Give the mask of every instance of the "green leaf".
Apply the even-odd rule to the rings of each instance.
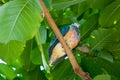
[[[15,0],[11,1],[7,3],[0,7],[0,25],[1,23],[0,30],[0,42],[3,43],[7,43],[11,40],[25,41],[30,39],[34,36],[36,32],[39,27],[39,22],[41,18],[42,20],[41,16],[40,18],[41,8],[39,4],[38,0]]]
[[[1,0],[0,2],[0,6],[2,6],[4,4]]]
[[[81,16],[83,12],[84,12],[89,8],[86,1],[85,0],[81,2],[72,6],[71,7],[72,12],[73,11],[76,16]],[[83,16],[82,15],[82,17],[83,17]]]
[[[80,30],[81,36],[81,40],[83,40],[88,37],[89,37],[89,36],[94,29],[98,28],[97,23],[98,23],[97,18],[98,20],[98,15],[94,15],[92,16],[88,17],[90,18],[85,19],[84,23],[82,25],[81,23]]]
[[[47,8],[49,9],[53,8],[51,6],[51,4],[50,0],[43,0]]]
[[[15,77],[12,77],[11,71],[7,71],[6,67],[4,70],[0,65],[0,80],[82,80],[79,76],[75,74],[73,69],[68,58],[58,62],[50,68],[48,64],[49,60],[48,52],[48,48],[53,36],[53,32],[51,28],[50,28],[47,20],[42,21],[41,14],[42,10],[40,5],[39,0],[0,0],[0,59],[4,60],[6,62],[6,66],[10,68],[13,72],[13,75],[15,72]],[[119,15],[120,11],[119,4],[120,4],[120,0],[43,0],[50,13],[58,27],[59,28],[63,27],[66,25],[71,24],[75,22],[79,22],[80,24],[81,41],[79,45],[80,46],[84,44],[87,44],[89,48],[90,52],[86,53],[82,53],[75,49],[73,51],[74,55],[75,53],[75,58],[84,71],[89,73],[93,80],[105,80],[109,79],[114,80],[120,80],[120,19]],[[2,3],[4,2],[3,1],[9,1],[7,2]],[[5,73],[1,73],[2,70]],[[8,78],[8,74],[10,78],[12,79]],[[106,28],[106,27],[110,27],[111,28]],[[94,54],[97,53],[99,54]]]
[[[57,0],[53,0],[52,3],[52,5],[54,9],[63,9],[75,4],[79,3],[83,1],[85,0],[68,0],[70,1],[66,0],[63,1],[59,0],[55,1]]]
[[[100,74],[102,75],[98,75],[92,80],[111,80],[111,76],[107,74]]]
[[[73,14],[72,10],[69,8],[63,10],[59,10],[59,13],[58,11],[54,11],[52,14],[54,19],[58,25],[59,26],[63,26],[73,23],[77,21],[77,17],[73,16],[76,14]]]
[[[120,16],[119,12],[120,14],[120,1],[116,1],[114,2],[109,5],[100,13],[99,24],[103,27],[110,27],[116,25],[114,24],[118,24],[117,23],[120,19],[119,15]]]
[[[115,60],[120,60],[120,53],[119,55],[120,51],[120,40],[119,42],[113,43],[113,44],[108,46],[107,44],[106,47],[109,52],[111,52],[111,53],[113,56]]]
[[[39,31],[41,39],[41,43],[44,44],[46,43],[47,35],[47,31],[45,25],[46,24],[44,24],[40,26]]]
[[[115,77],[119,79],[116,80],[119,80],[120,78],[119,73],[120,75],[120,68],[119,70],[120,64],[120,62],[119,61],[115,61],[112,63],[97,57],[85,57],[87,56],[83,57],[81,61],[81,65],[84,71],[90,72],[88,73],[92,76],[90,77],[95,77],[97,75],[106,73]],[[113,80],[115,80],[114,78]]]
[[[33,63],[39,65],[37,64],[42,64],[41,54],[38,48],[36,48],[32,50],[30,55],[30,59],[32,62]]]
[[[24,72],[24,74],[23,74],[23,79],[22,80],[48,80],[48,79],[46,79],[46,77],[43,71],[41,71],[39,66],[36,66],[36,68],[33,70],[28,72]],[[20,80],[21,80],[21,79]]]
[[[49,63],[49,58],[50,60],[48,52],[49,44],[47,43],[42,45],[44,53],[44,55],[47,63],[48,61]]]
[[[0,80],[4,80],[3,76],[0,75]]]
[[[53,66],[54,70],[52,70],[50,76],[51,80],[57,80],[55,79],[59,80],[81,80],[81,78],[77,76],[76,75],[74,72],[72,67],[68,59],[67,59],[63,61],[58,64],[54,67]],[[76,78],[77,78],[78,79],[76,79]]]
[[[30,40],[26,42],[26,44],[25,48],[20,57],[21,67],[22,65],[23,69],[27,70],[25,71],[30,71],[34,69],[35,67],[35,65],[31,62],[30,58],[30,54],[33,48],[34,41],[32,40]]]
[[[13,41],[8,42],[10,43],[4,44],[0,43],[0,58],[7,62],[9,64],[16,61],[16,58],[17,60],[20,56],[24,48],[24,43],[23,42]]]
[[[7,79],[12,80],[18,75],[14,72],[15,71],[8,66],[8,65],[0,63],[0,74],[1,74],[5,75]]]
[[[0,0],[4,3],[5,3],[9,1],[10,0]]]
[[[106,45],[110,45],[115,42],[119,41],[119,35],[117,30],[115,29],[104,29],[98,28],[100,29],[96,30],[93,31],[89,40],[90,42],[91,51],[96,49],[99,50],[103,50],[101,49],[105,48]]]
[[[112,63],[113,61],[113,55],[112,55],[106,51],[101,51],[98,53],[98,57],[99,57],[108,61]]]
[[[114,0],[86,0],[86,1],[90,7],[90,8],[97,9],[101,9],[101,10],[105,8],[108,4],[109,4]]]

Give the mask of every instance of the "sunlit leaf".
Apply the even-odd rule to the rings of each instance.
[[[40,16],[41,10],[40,5],[39,5],[37,0],[14,0],[12,1],[11,1],[7,3],[0,7],[0,26],[1,24],[0,29],[0,42],[2,43],[6,43],[10,41],[11,40],[25,41],[32,38],[35,34],[37,30],[39,27],[39,23],[40,19],[43,19]]]
[[[38,65],[42,64],[42,61],[41,54],[38,48],[36,48],[32,50],[30,56],[30,61],[31,59],[32,63],[36,64],[40,64]]]
[[[5,75],[7,79],[12,80],[17,76],[17,75],[12,68],[11,69],[8,65],[0,63],[0,74],[1,74]]]
[[[92,80],[111,80],[111,76],[107,74],[100,74],[102,75],[98,75]]]
[[[10,0],[0,0],[4,3],[5,3],[9,1]]]
[[[14,41],[10,41],[10,42],[6,44],[2,44],[1,42],[0,47],[0,58],[7,62],[7,63],[11,63],[16,61],[16,58],[17,60],[20,56],[24,48],[25,44],[22,42]]]

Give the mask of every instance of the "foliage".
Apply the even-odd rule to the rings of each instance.
[[[80,77],[75,74],[68,59],[65,59],[57,63],[52,67],[49,67],[48,63],[49,61],[48,52],[48,48],[51,41],[54,35],[54,34],[47,22],[43,17],[42,9],[40,3],[39,5],[39,0],[0,0],[0,62],[1,60],[0,67],[0,80],[80,80]],[[87,44],[90,49],[89,53],[84,53],[75,48],[73,51],[75,57],[79,64],[83,69],[84,71],[89,72],[90,76],[95,80],[119,80],[120,78],[119,73],[120,75],[120,68],[119,70],[120,64],[120,21],[120,0],[44,0],[44,1],[48,8],[52,16],[59,28],[66,25],[71,24],[75,22],[79,22],[80,24],[81,41],[77,47],[81,47],[83,44]]]

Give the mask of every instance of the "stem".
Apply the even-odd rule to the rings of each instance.
[[[60,42],[65,50],[67,55],[68,56],[74,70],[76,74],[80,76],[82,78],[84,79],[82,80],[91,80],[91,79],[88,74],[85,73],[81,68],[81,66],[80,68],[74,56],[69,48],[66,44],[66,42],[65,42],[63,37],[58,28],[57,27],[57,26],[51,16],[43,1],[44,0],[39,0],[41,5],[42,6],[45,17],[47,20],[50,26],[54,32]]]
[[[43,49],[41,41],[41,39],[40,35],[39,30],[38,30],[35,37],[38,45],[39,51],[40,49],[42,59],[43,65],[45,69],[47,72],[48,73],[50,73],[50,69],[45,58]]]

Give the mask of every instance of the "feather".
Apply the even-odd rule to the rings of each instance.
[[[63,35],[64,39],[71,50],[76,47],[80,40],[80,34],[78,26],[80,26],[76,23],[72,24],[68,26],[66,26],[61,29],[60,30],[61,34]],[[49,50],[50,64],[51,65],[60,60],[64,58],[65,58],[66,54],[64,49],[59,41],[56,36],[55,36],[51,44],[50,45]]]
[[[55,35],[54,38],[50,45],[48,52],[49,50],[49,58],[51,56],[53,48],[55,47],[58,42],[59,44],[59,41]],[[70,27],[71,26],[66,26],[62,28],[61,27],[60,31],[63,37],[68,31],[69,31]]]

